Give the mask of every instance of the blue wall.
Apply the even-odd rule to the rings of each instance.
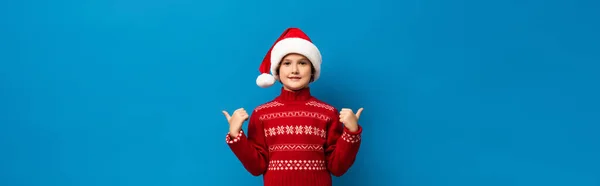
[[[259,186],[262,180],[246,172],[223,141],[228,128],[221,109],[232,111],[239,107],[250,109],[278,95],[279,87],[260,89],[255,84],[259,64],[268,48],[285,27],[294,26],[304,29],[324,53],[323,76],[313,87],[313,94],[337,107],[365,108],[361,120],[364,127],[364,142],[355,166],[343,177],[334,179],[337,185],[467,186],[550,185],[600,186],[600,110],[599,106],[600,32],[598,1],[435,1],[247,1],[137,0],[85,1],[2,1],[0,7],[0,185],[6,186],[205,185],[243,184]]]

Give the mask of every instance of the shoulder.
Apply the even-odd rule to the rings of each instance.
[[[276,100],[272,100],[265,103],[261,104],[254,108],[254,112],[256,113],[270,108],[274,108],[284,106],[284,104]]]
[[[337,109],[335,107],[328,103],[324,101],[320,100],[316,98],[313,98],[305,103],[306,106],[314,108],[319,110],[325,113],[331,114],[335,114],[337,113]]]

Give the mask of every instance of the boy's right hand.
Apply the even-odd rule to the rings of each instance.
[[[244,108],[240,108],[236,110],[235,110],[233,114],[231,115],[226,111],[222,111],[226,118],[229,124],[230,128],[229,127],[231,137],[235,137],[238,135],[242,128],[243,122],[247,120],[249,117],[247,113]]]

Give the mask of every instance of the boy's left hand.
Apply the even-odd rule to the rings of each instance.
[[[352,110],[347,108],[343,108],[340,112],[339,119],[340,117],[340,122],[342,122],[346,128],[352,132],[356,132],[358,129],[358,120],[363,110],[363,108],[358,109],[358,110],[355,115]]]

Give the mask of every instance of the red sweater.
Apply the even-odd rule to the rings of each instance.
[[[332,186],[331,173],[335,176],[341,176],[351,167],[354,162],[360,146],[362,129],[360,125],[358,131],[350,132],[339,120],[339,111],[330,105],[311,96],[309,87],[300,91],[294,92],[287,91],[282,89],[280,95],[273,100],[255,108],[250,116],[247,132],[241,131],[237,137],[232,139],[228,133],[226,141],[232,151],[241,162],[245,169],[255,176],[263,175],[264,186]]]

